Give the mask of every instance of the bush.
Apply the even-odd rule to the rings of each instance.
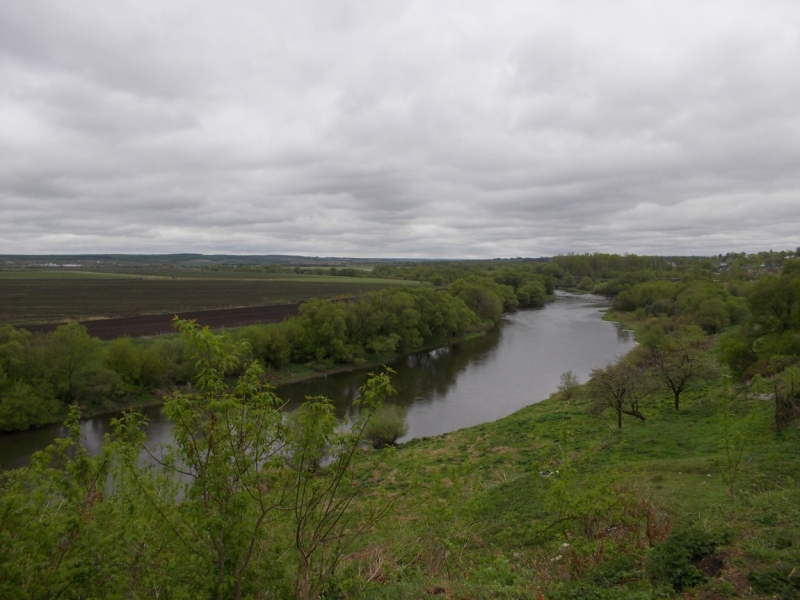
[[[657,588],[653,589],[632,590],[619,587],[608,587],[604,585],[595,585],[580,581],[561,582],[547,597],[552,600],[653,600],[659,598],[667,598],[671,596],[666,590]]]
[[[107,345],[104,360],[105,366],[118,374],[122,381],[131,386],[136,386],[140,383],[142,374],[142,361],[141,354],[127,335],[114,340]]]
[[[797,598],[800,593],[800,574],[794,569],[785,564],[780,564],[759,572],[753,572],[749,574],[748,579],[753,588],[758,592],[764,594],[770,594],[772,597],[787,600]]]
[[[76,374],[74,386],[75,391],[74,400],[82,406],[97,407],[122,398],[128,391],[123,381],[117,372],[99,365],[94,364]]]
[[[392,405],[382,405],[375,412],[365,430],[364,437],[367,440],[376,448],[395,445],[397,440],[402,437],[407,433],[408,427],[406,420],[407,409]]]
[[[630,312],[636,310],[636,304],[631,293],[628,291],[621,291],[612,303],[612,309],[617,311],[626,312]]]
[[[694,316],[696,321],[707,333],[712,334],[720,332],[729,326],[730,322],[730,318],[724,302],[718,298],[711,298],[702,302]]]
[[[519,302],[519,306],[525,308],[525,307],[540,308],[544,306],[547,293],[545,286],[541,281],[531,281],[520,286],[516,293]]]
[[[558,388],[559,392],[563,394],[566,399],[572,398],[580,385],[578,377],[570,370],[561,374],[560,381]]]
[[[181,384],[191,380],[195,374],[195,366],[194,361],[190,360],[186,342],[183,338],[164,338],[156,341],[149,349],[149,375],[152,379],[169,381],[175,384]],[[143,372],[146,366],[143,365]]]
[[[63,415],[61,403],[57,400],[51,387],[43,382],[32,385],[22,382],[17,382],[0,397],[0,431],[8,431],[25,430],[31,427],[46,425],[58,421]]]
[[[658,582],[668,583],[678,592],[696,585],[706,580],[705,576],[693,563],[713,553],[717,546],[729,542],[729,534],[715,534],[696,529],[685,529],[671,533],[665,541],[654,548],[649,561],[648,570],[652,579]]]
[[[720,336],[719,347],[719,358],[721,362],[727,365],[736,378],[741,378],[750,365],[752,365],[758,358],[751,346],[746,340],[733,333],[726,333]]]

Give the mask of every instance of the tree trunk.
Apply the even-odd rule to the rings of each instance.
[[[680,391],[675,390],[677,391],[674,391],[674,406],[676,410],[679,410],[680,404],[679,406]]]
[[[305,557],[301,555],[295,595],[299,600],[309,600],[310,596],[310,567],[309,560]]]
[[[644,415],[637,410],[633,409],[635,410],[622,411],[623,413],[636,418],[642,421],[646,421],[646,419]]]
[[[622,411],[620,410],[617,411],[618,417],[618,429],[621,429],[622,427]]]

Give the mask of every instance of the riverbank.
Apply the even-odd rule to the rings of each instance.
[[[362,573],[370,569],[372,580],[349,591],[353,598],[413,598],[435,593],[451,598],[653,599],[658,598],[799,598],[800,590],[800,428],[797,421],[777,436],[774,431],[774,403],[723,376],[684,392],[680,412],[674,409],[669,391],[655,392],[642,407],[646,422],[626,417],[621,431],[612,413],[595,414],[591,390],[584,384],[570,398],[561,392],[497,421],[426,439],[412,440],[386,455],[377,480],[395,499],[395,513],[366,538],[363,550],[351,557],[349,568]]]
[[[456,344],[413,354],[400,356],[390,365],[396,372],[393,378],[397,392],[387,401],[406,410],[409,430],[405,439],[435,435],[507,416],[522,407],[545,398],[557,388],[560,372],[570,369],[583,381],[593,367],[603,364],[632,347],[630,339],[619,334],[614,326],[601,320],[602,298],[561,296],[544,309],[515,311],[504,318],[502,327],[467,336]],[[342,372],[325,374],[322,369],[306,374],[315,376],[294,382],[280,385],[277,394],[286,404],[289,411],[296,409],[307,396],[327,396],[333,402],[337,416],[352,418],[359,410],[352,404],[369,371],[376,371],[388,359],[353,370],[351,365]],[[60,425],[0,436],[0,469],[25,466],[31,453],[38,451],[65,433]],[[147,406],[160,403],[160,399],[141,394],[126,406],[146,415],[148,421],[147,444],[171,444],[169,423],[158,407]],[[86,448],[100,449],[104,434],[111,432],[110,419],[120,414],[114,413],[84,420],[82,428]]]
[[[412,355],[458,344],[486,335],[486,330],[474,332],[461,336],[428,344],[409,352],[397,354],[390,354],[374,357],[357,364],[345,364],[329,366],[315,366],[292,364],[278,371],[270,369],[266,369],[266,375],[271,385],[275,387],[342,373],[361,371],[380,367],[384,365],[390,365],[401,359]]]
[[[314,365],[290,364],[281,370],[266,369],[265,376],[268,382],[274,387],[282,386],[343,373],[365,371],[394,363],[399,360],[412,355],[458,344],[487,335],[485,330],[479,330],[458,337],[441,340],[428,344],[409,352],[374,356],[357,364],[342,364],[326,366]],[[163,388],[150,391],[132,393],[125,398],[98,406],[80,407],[82,421],[133,410],[141,410],[162,405],[167,396],[180,389],[186,389],[186,386],[176,386],[169,388]],[[33,430],[47,428],[62,423],[66,416],[66,411],[52,421],[29,429]],[[0,437],[19,433],[19,431],[0,431]]]

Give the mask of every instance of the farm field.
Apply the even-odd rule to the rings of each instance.
[[[299,311],[300,303],[292,303],[238,308],[217,309],[185,312],[177,314],[180,319],[194,320],[200,325],[209,327],[213,329],[228,328],[257,324],[275,323],[297,315]],[[146,315],[82,321],[89,335],[104,340],[111,340],[123,336],[136,337],[161,335],[175,333],[172,323],[173,313]],[[46,333],[57,328],[59,324],[38,324],[24,327],[32,333]]]
[[[253,280],[274,280],[325,281],[338,280],[364,282],[364,278],[305,274],[296,274],[291,272],[275,273],[240,270],[217,270],[174,267],[134,267],[132,268],[116,268],[92,269],[88,268],[74,269],[41,269],[0,270],[0,282],[15,279],[76,279],[109,278],[146,278],[169,279],[216,279]]]
[[[93,279],[136,278],[136,275],[103,271],[90,271],[66,269],[54,270],[29,270],[18,270],[0,271],[0,285],[4,285],[5,281],[12,280],[53,279]]]
[[[327,281],[331,279],[331,275],[316,275],[308,273],[299,274],[288,271],[277,273],[251,271],[244,269],[232,269],[218,270],[175,267],[171,268],[155,267],[140,267],[136,268],[122,268],[104,269],[100,271],[85,270],[89,273],[107,274],[113,276],[161,277],[168,278],[195,279],[245,279],[280,280]],[[337,279],[357,280],[361,282],[362,278],[337,276]],[[327,267],[322,270],[327,271]]]
[[[361,278],[306,276],[284,276],[279,279],[257,278],[209,278],[205,279],[167,278],[158,276],[134,277],[127,274],[113,274],[99,273],[95,276],[80,276],[77,272],[59,273],[60,277],[49,277],[44,272],[37,277],[22,277],[13,272],[0,273],[0,324],[27,325],[59,322],[70,319],[80,320],[125,317],[227,308],[297,303],[314,298],[329,298],[346,297],[392,285],[407,285],[408,282]],[[196,274],[203,271],[191,271]]]

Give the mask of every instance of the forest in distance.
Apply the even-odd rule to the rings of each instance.
[[[67,419],[69,436],[35,457],[30,467],[0,474],[0,596],[9,597],[420,598],[431,594],[459,598],[797,598],[800,593],[800,249],[708,257],[664,257],[603,254],[567,255],[544,260],[384,262],[356,264],[283,263],[160,265],[215,273],[292,274],[297,277],[345,277],[418,282],[364,291],[348,302],[311,298],[287,321],[215,332],[177,319],[175,335],[99,341],[74,321],[42,335],[9,325],[0,325],[0,430],[11,432]],[[378,366],[388,358],[461,340],[494,328],[509,311],[543,307],[558,289],[606,296],[611,307],[605,317],[633,330],[639,345],[619,362],[595,369],[584,386],[566,371],[557,394],[499,421],[401,445],[364,443],[382,427],[402,427],[381,403],[392,393],[391,370],[376,372],[361,391],[361,414],[342,429],[325,398],[310,399],[295,414],[283,415],[271,383],[340,368]],[[142,418],[134,409],[157,398],[175,427],[175,443],[142,465]],[[133,407],[117,424],[100,455],[90,456],[80,445],[80,416]]]

